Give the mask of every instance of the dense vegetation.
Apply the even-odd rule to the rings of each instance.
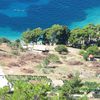
[[[100,25],[96,25],[96,26],[92,24],[90,24],[82,28],[77,28],[71,31],[71,36],[70,34],[69,40],[70,44],[74,47],[83,48],[87,48],[89,46],[94,44],[99,46],[100,44]]]
[[[89,46],[94,45],[100,46],[100,25],[89,24],[85,26],[82,28],[76,28],[71,30],[66,26],[61,25],[57,24],[54,24],[56,25],[52,25],[50,28],[44,29],[38,28],[32,29],[34,30],[29,29],[26,31],[22,33],[22,40],[27,43],[33,42],[36,43],[41,40],[43,44],[53,44],[51,45],[56,44],[61,45],[61,44],[65,45],[66,43],[69,47],[70,46],[78,48],[87,49]],[[13,43],[11,43],[8,39],[2,38],[0,40],[0,43],[8,43],[11,45],[9,46],[16,47],[20,47],[19,42],[21,41],[17,40]]]
[[[47,43],[48,44],[52,43],[51,44],[57,43],[55,44],[66,44],[68,40],[69,34],[70,36],[70,31],[66,26],[58,25],[54,25],[49,28],[43,30],[40,28],[38,28],[31,30],[28,29],[27,31],[23,32],[22,37],[22,38],[26,43],[33,42],[37,42],[39,38],[42,38],[43,43],[46,44]]]
[[[67,47],[64,45],[58,45],[55,49],[58,53],[63,54],[69,53],[68,52]]]
[[[28,30],[24,32],[23,31],[22,38],[23,40],[28,43],[31,42],[36,42],[40,39],[38,38],[42,38],[43,43],[46,44],[46,43],[51,44],[49,43],[54,44],[54,43],[57,44],[68,44],[73,47],[81,48],[85,49],[91,45],[95,45],[93,44],[100,46],[100,25],[96,25],[90,24],[82,28],[77,28],[70,30],[68,27],[56,24],[57,25],[54,25],[49,28],[42,30],[41,28],[37,28],[32,30]]]
[[[43,76],[40,82],[40,80],[38,77],[36,81],[36,77],[35,76],[35,81],[31,82],[29,81],[33,78],[32,77],[28,78],[27,76],[27,78],[25,77],[23,82],[20,77],[20,82],[18,78],[17,77],[15,81],[13,75],[12,78],[13,81],[12,82],[14,87],[14,91],[12,94],[9,90],[9,87],[5,87],[2,89],[0,89],[0,99],[3,100],[60,100],[58,99],[63,100],[88,100],[88,99],[84,93],[85,91],[87,94],[90,93],[92,91],[96,91],[100,86],[100,84],[99,83],[91,82],[87,82],[83,83],[79,78],[77,75],[73,77],[69,80],[64,80],[64,85],[60,87],[53,87],[53,85],[49,83],[51,82],[49,81],[44,81]],[[81,97],[77,97],[79,98],[73,97],[74,94],[78,94],[77,93],[81,95],[83,96]],[[21,75],[22,79],[24,78]],[[10,78],[11,80],[11,77]],[[57,95],[58,94],[60,95]]]
[[[85,58],[83,59],[88,60],[89,55],[93,55],[95,57],[100,57],[100,51],[98,47],[99,46],[93,45],[95,46],[91,46],[86,49],[86,51],[82,50],[81,52],[80,50],[80,54]]]
[[[98,46],[100,46],[100,25],[89,24],[82,28],[77,28],[70,30],[68,27],[56,24],[54,25],[49,28],[42,30],[41,28],[37,28],[32,30],[28,30],[22,34],[22,38],[25,42],[30,43],[28,42],[33,42],[37,43],[41,37],[42,41],[42,43],[45,44],[56,44],[59,46],[54,49],[61,54],[61,53],[65,52],[67,53],[68,51],[65,45],[77,48],[80,48],[85,50],[87,51],[82,53],[84,54],[82,54],[85,60],[87,60],[89,55],[91,54],[100,57],[100,49],[99,51]]]

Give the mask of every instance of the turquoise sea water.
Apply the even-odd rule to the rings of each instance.
[[[63,0],[0,0],[0,37],[6,37],[12,40],[19,38],[20,38],[21,33],[27,29],[28,28],[33,28],[40,27],[44,29],[45,28],[49,27],[54,24],[61,24],[69,26],[71,29],[77,27],[81,27],[89,23],[100,24],[100,0]]]
[[[100,24],[100,7],[95,7],[93,8],[92,8],[85,10],[86,15],[87,15],[85,19],[81,21],[75,22],[73,22],[70,26],[70,28],[81,27],[82,27],[89,23],[98,24]]]

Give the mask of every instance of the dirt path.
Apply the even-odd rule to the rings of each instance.
[[[79,49],[68,47],[69,54],[70,53],[74,55],[79,55],[79,53],[80,49]]]

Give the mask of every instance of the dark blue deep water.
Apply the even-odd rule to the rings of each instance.
[[[77,27],[81,27],[89,23],[99,24],[100,22],[100,0],[0,0],[0,37],[6,37],[13,40],[19,38],[22,32],[26,30],[28,28],[33,28],[40,27],[44,29],[52,25],[53,24],[61,24],[69,26],[71,28]]]

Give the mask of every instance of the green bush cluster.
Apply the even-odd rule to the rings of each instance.
[[[49,54],[43,61],[42,63],[44,67],[47,67],[49,63],[56,63],[60,61],[59,57],[57,55],[53,54]]]
[[[45,84],[40,83],[34,84],[21,81],[17,81],[16,83],[15,81],[14,88],[14,92],[12,94],[8,93],[9,91],[8,87],[7,89],[6,87],[0,90],[0,99],[3,100],[41,100],[39,99],[43,100],[47,100],[47,96],[46,95],[47,91],[50,91],[51,90],[51,86],[47,84],[43,83]]]
[[[87,62],[89,55],[87,52],[84,52],[83,57]]]
[[[68,40],[71,46],[73,47],[85,49],[92,45],[95,45],[100,46],[100,34],[99,33],[100,25],[89,24],[87,25],[82,28],[76,28],[72,30],[71,29],[70,35]]]
[[[5,43],[11,43],[11,41],[5,38],[0,38],[0,44]]]
[[[95,46],[91,46],[86,49],[86,51],[82,50],[81,50],[79,54],[81,54],[85,60],[88,60],[89,55],[92,54],[94,56],[99,56],[100,55],[100,51],[98,47],[99,46],[93,45]]]
[[[98,83],[91,82],[87,82],[83,83],[79,78],[78,76],[74,76],[73,78],[69,80],[65,80],[64,83],[64,85],[60,87],[53,87],[50,83],[49,85],[47,80],[47,82],[42,81],[44,82],[35,81],[38,83],[31,83],[28,81],[23,80],[22,82],[22,80],[18,80],[18,78],[15,82],[15,79],[13,83],[14,88],[14,92],[12,93],[8,90],[10,89],[9,87],[5,87],[1,89],[0,90],[0,100],[51,100],[52,97],[52,100],[55,100],[56,97],[57,99],[58,100],[59,97],[59,100],[88,100],[87,96],[83,96],[82,98],[78,97],[78,98],[73,97],[73,94],[84,94],[84,92],[87,92],[88,93],[97,89],[98,88],[100,88],[100,84]],[[54,94],[58,93],[59,95],[59,96]],[[50,93],[50,95],[47,94]]]
[[[86,49],[87,53],[90,54],[95,55],[99,55],[100,53],[100,52],[99,48],[95,45],[93,46],[91,46]]]
[[[12,83],[13,83],[18,80],[24,81],[27,82],[31,80],[40,81],[44,81],[51,82],[51,80],[45,76],[39,76],[25,75],[6,75],[6,78]]]
[[[84,50],[80,50],[79,55],[83,55],[85,52]]]
[[[69,31],[68,27],[62,25],[56,24],[55,24],[50,27],[45,29],[37,28],[36,28],[32,30],[28,29],[27,31],[23,32],[22,37],[23,41],[27,42],[25,43],[36,42],[37,43],[39,38],[42,36],[42,40],[43,44],[47,44],[45,43],[49,44],[53,44],[51,45],[56,44],[66,44],[70,33],[70,29]]]
[[[63,54],[64,53],[65,54],[66,53],[67,55],[68,51],[66,45],[58,45],[55,49],[58,53]]]
[[[21,44],[19,39],[17,40],[16,40],[10,43],[8,43],[8,46],[11,47],[11,48],[17,50],[15,49],[20,49],[21,48]]]
[[[54,54],[49,54],[47,58],[50,62],[56,62],[60,61],[58,56]]]
[[[66,26],[61,25],[57,24],[52,25],[51,27],[44,29],[44,30],[40,28],[36,28],[32,30],[28,29],[27,31],[23,32],[22,37],[23,41],[27,42],[25,43],[35,42],[37,43],[39,38],[42,36],[42,40],[43,44],[53,44],[51,45],[56,44],[68,44],[73,47],[86,49],[88,47],[95,44],[95,45],[100,46],[100,35],[99,33],[100,29],[100,25],[89,24],[85,26],[82,28],[76,28],[71,30]]]

